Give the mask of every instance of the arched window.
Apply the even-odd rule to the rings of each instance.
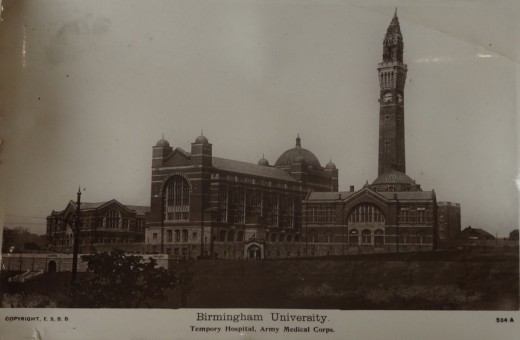
[[[277,235],[276,233],[272,233],[271,235],[270,233],[270,238],[271,242],[275,242],[277,239]]]
[[[280,234],[279,237],[279,242],[284,242],[285,235],[284,234]]]
[[[182,242],[184,243],[188,242],[188,231],[186,230],[182,230]]]
[[[173,241],[173,234],[172,230],[167,230],[167,241],[168,243],[172,243]]]
[[[107,213],[106,218],[106,228],[119,228],[120,220],[120,213],[116,210],[111,210]]]
[[[372,236],[370,230],[366,230],[366,229],[362,231],[361,236],[362,234],[362,238],[361,240],[362,244],[371,244],[372,242]]]
[[[244,241],[244,232],[242,231],[238,231],[237,236],[237,241]]]
[[[184,221],[189,220],[189,204],[190,200],[189,191],[189,184],[182,176],[174,176],[167,183],[164,194],[165,196],[165,203],[164,216],[165,220],[180,221]]]
[[[230,231],[227,236],[227,241],[229,241],[233,242],[235,239],[235,233],[234,231]]]
[[[349,223],[385,223],[385,217],[382,211],[376,206],[372,204],[361,204],[356,207],[350,212],[348,220]]]
[[[376,246],[380,246],[384,245],[384,233],[383,231],[378,229],[374,233],[374,242]]]
[[[179,244],[180,240],[180,231],[178,230],[176,230],[174,231],[175,235],[175,242],[178,242]]]

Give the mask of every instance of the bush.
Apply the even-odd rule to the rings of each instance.
[[[157,262],[152,258],[145,260],[140,256],[127,256],[122,250],[116,249],[109,253],[105,252],[84,256],[82,261],[88,261],[87,271],[93,273],[93,277],[78,283],[72,288],[72,303],[74,307],[98,308],[132,308],[147,307],[152,300],[165,298],[164,291],[174,287],[178,280],[171,272],[164,268],[157,267]]]

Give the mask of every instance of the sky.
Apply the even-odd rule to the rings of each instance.
[[[315,154],[323,166],[331,159],[338,166],[340,190],[357,189],[377,178],[379,91],[377,64],[382,60],[382,40],[397,6],[405,46],[404,59],[409,69],[405,91],[405,128],[407,173],[425,190],[435,190],[438,201],[460,202],[463,228],[470,225],[504,237],[518,225],[518,173],[517,122],[518,102],[520,12],[514,1],[250,1],[224,1],[48,0],[44,1],[4,0],[0,36],[0,173],[2,202],[0,212],[4,226],[23,225],[38,233],[45,233],[45,217],[53,210],[63,210],[81,185],[84,202],[99,202],[115,198],[124,204],[149,205],[150,196],[152,147],[163,134],[172,146],[190,151],[190,144],[202,131],[212,144],[215,156],[255,163],[264,155],[272,165],[285,150],[293,147],[298,133],[304,146]]]

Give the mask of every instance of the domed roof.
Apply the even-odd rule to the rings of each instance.
[[[300,162],[303,160],[308,164],[316,168],[322,168],[316,156],[310,151],[301,147],[301,140],[299,136],[296,139],[296,145],[295,147],[284,152],[276,161],[275,166],[285,166]],[[297,159],[300,155],[302,159]]]
[[[196,138],[195,143],[196,144],[209,144],[209,142],[207,138],[201,133],[201,135]]]
[[[258,161],[258,165],[261,166],[269,166],[269,164],[268,160],[264,158],[264,154],[261,159]]]
[[[305,163],[305,159],[302,155],[299,155],[295,158],[295,162],[298,163]]]
[[[415,183],[409,176],[404,173],[397,171],[393,170],[388,172],[384,173],[377,178],[376,178],[372,184],[372,185],[383,184],[404,184],[415,185]]]
[[[158,147],[168,147],[170,146],[168,141],[164,139],[164,134],[161,139],[157,141],[157,142],[155,146]]]
[[[333,163],[331,159],[329,162],[329,163],[326,164],[325,168],[328,169],[336,169],[336,166],[334,162]]]

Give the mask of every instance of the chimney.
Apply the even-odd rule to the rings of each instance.
[[[350,192],[354,192],[354,187],[352,184],[350,187]]]

